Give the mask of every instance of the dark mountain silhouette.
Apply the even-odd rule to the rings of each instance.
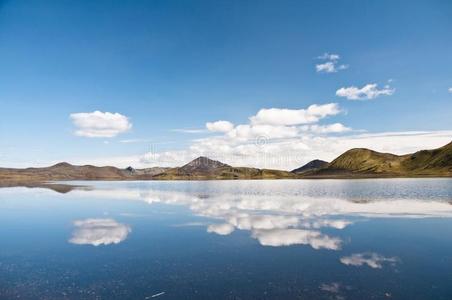
[[[317,160],[313,160],[304,165],[303,166],[293,170],[290,172],[297,174],[302,174],[306,172],[311,171],[317,170],[327,166],[328,164],[328,162],[321,160],[315,159]]]
[[[203,173],[207,172],[208,173],[216,170],[220,168],[230,168],[232,167],[228,165],[215,160],[213,160],[203,156],[197,158],[183,166],[179,168],[178,169],[180,173],[192,174],[193,173]]]

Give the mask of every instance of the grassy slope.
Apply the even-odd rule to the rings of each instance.
[[[174,168],[167,171],[154,177],[154,179],[161,180],[203,180],[210,179],[208,180],[217,179],[266,179],[291,178],[295,178],[295,175],[289,172],[285,171],[264,169],[260,169],[239,167],[237,168],[228,166],[226,167],[216,168],[207,172],[196,172],[187,173],[182,171],[178,168]]]
[[[112,167],[78,166],[62,163],[46,168],[12,169],[0,168],[0,182],[38,182],[58,180],[188,180],[237,179],[269,179],[292,178],[336,178],[391,177],[440,176],[452,177],[452,143],[433,150],[424,150],[411,154],[399,156],[387,153],[381,153],[367,149],[351,149],[338,157],[324,168],[297,175],[286,171],[238,167],[233,167],[205,158],[200,158],[180,168],[165,169],[161,168],[155,168],[129,171]],[[195,163],[202,159],[200,164]]]
[[[402,176],[406,177],[417,176],[452,176],[452,143],[437,149],[431,150],[424,150],[411,154],[398,156],[393,154],[376,152],[368,149],[352,149],[341,155],[333,161],[325,168],[308,174],[309,177],[349,177]]]

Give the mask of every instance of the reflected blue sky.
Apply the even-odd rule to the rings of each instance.
[[[449,283],[452,276],[452,234],[447,230],[452,224],[452,181],[448,179],[334,180],[170,182],[77,182],[90,188],[82,187],[65,194],[45,189],[12,188],[0,189],[0,293],[5,299],[19,297],[35,300],[36,296],[55,298],[65,295],[70,299],[91,299],[97,297],[113,299],[141,299],[163,292],[162,299],[206,299],[210,298],[277,299],[285,298],[318,299],[362,299],[372,297],[379,299],[446,299],[452,295]]]

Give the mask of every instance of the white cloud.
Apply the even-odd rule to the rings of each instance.
[[[89,113],[74,113],[70,115],[73,123],[77,128],[75,132],[76,135],[79,136],[94,138],[105,138],[114,137],[119,134],[127,131],[131,129],[132,125],[129,121],[127,117],[118,113],[103,112],[97,111]]]
[[[219,235],[227,235],[231,234],[234,230],[234,226],[230,225],[232,224],[225,223],[223,224],[212,224],[207,227],[207,232],[211,233],[215,233]]]
[[[277,108],[263,109],[259,110],[255,116],[250,117],[251,123],[254,124],[279,125],[294,125],[314,123],[318,122],[319,120],[328,116],[338,115],[341,111],[337,103],[330,103],[328,104],[319,105],[315,104],[311,105],[306,109],[283,109]]]
[[[227,137],[242,139],[250,139],[259,137],[272,138],[272,139],[279,138],[283,138],[296,137],[299,133],[297,128],[292,126],[270,125],[237,125],[234,129],[227,133]]]
[[[306,125],[299,128],[303,131],[311,132],[320,134],[335,133],[340,133],[347,132],[352,130],[351,128],[347,127],[340,123],[333,123],[335,124],[323,125]]]
[[[360,88],[353,86],[345,88],[343,87],[336,91],[336,95],[339,97],[344,97],[350,100],[368,100],[376,98],[383,95],[391,96],[396,90],[387,85],[382,88],[383,89],[378,89],[377,84],[373,83],[374,84],[368,84]]]
[[[449,93],[452,93],[452,88],[451,86],[448,90]]]
[[[124,139],[126,140],[121,140],[118,142],[123,143],[127,143],[125,144],[132,143],[140,143],[151,142],[151,140],[147,139]]]
[[[350,256],[342,257],[340,260],[342,264],[353,266],[361,266],[366,265],[374,269],[378,268],[378,269],[382,268],[383,263],[395,264],[399,260],[395,257],[385,257],[379,254],[375,253],[357,253]]]
[[[174,132],[187,133],[193,134],[200,133],[204,133],[207,131],[204,129],[188,128],[178,128],[176,129],[175,129],[170,130]]]
[[[382,152],[390,152],[396,154],[405,154],[424,149],[432,149],[445,145],[451,141],[452,131],[423,131],[360,133],[341,123],[321,124],[326,117],[339,114],[341,110],[338,104],[334,103],[320,105],[315,104],[303,109],[288,109],[278,108],[262,109],[249,118],[250,122],[246,124],[219,126],[224,131],[217,135],[194,139],[187,148],[178,150],[158,151],[159,144],[153,143],[153,151],[140,155],[86,159],[81,158],[69,160],[73,164],[113,165],[123,167],[132,166],[136,168],[153,167],[153,166],[170,167],[180,166],[199,156],[204,156],[221,161],[233,166],[239,166],[291,170],[296,168],[314,159],[320,159],[330,161],[351,148],[368,148]]]
[[[333,54],[325,53],[323,55],[316,57],[321,60],[326,60],[326,62],[322,63],[316,65],[316,71],[319,73],[335,73],[339,71],[340,70],[344,70],[348,68],[350,66],[343,64],[339,65],[338,62],[340,58],[341,57],[337,54]]]
[[[125,240],[132,229],[127,225],[118,222],[113,219],[86,219],[84,220],[78,220],[74,221],[74,225],[76,228],[73,233],[72,238],[68,241],[73,244],[84,245],[91,245],[95,246],[104,245],[117,244]]]
[[[325,60],[339,60],[340,58],[341,57],[337,54],[323,53],[325,54],[321,54],[323,55],[317,57],[318,59]]]
[[[326,63],[318,64],[316,66],[316,71],[319,72],[332,73],[337,72],[334,62],[324,62]]]
[[[218,120],[220,121],[212,122],[208,122],[206,123],[206,127],[209,131],[216,132],[226,132],[230,131],[234,128],[234,124],[228,121]]]
[[[346,65],[342,64],[343,65],[338,65],[334,62],[327,62],[325,63],[316,65],[316,71],[320,73],[335,73],[339,71],[340,70],[344,70],[348,68],[350,66]]]

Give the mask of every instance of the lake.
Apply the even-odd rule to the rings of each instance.
[[[452,179],[366,179],[359,180],[182,181],[112,182],[70,182],[78,187],[61,193],[50,189],[18,187],[0,189],[0,299],[283,299],[452,299]]]

